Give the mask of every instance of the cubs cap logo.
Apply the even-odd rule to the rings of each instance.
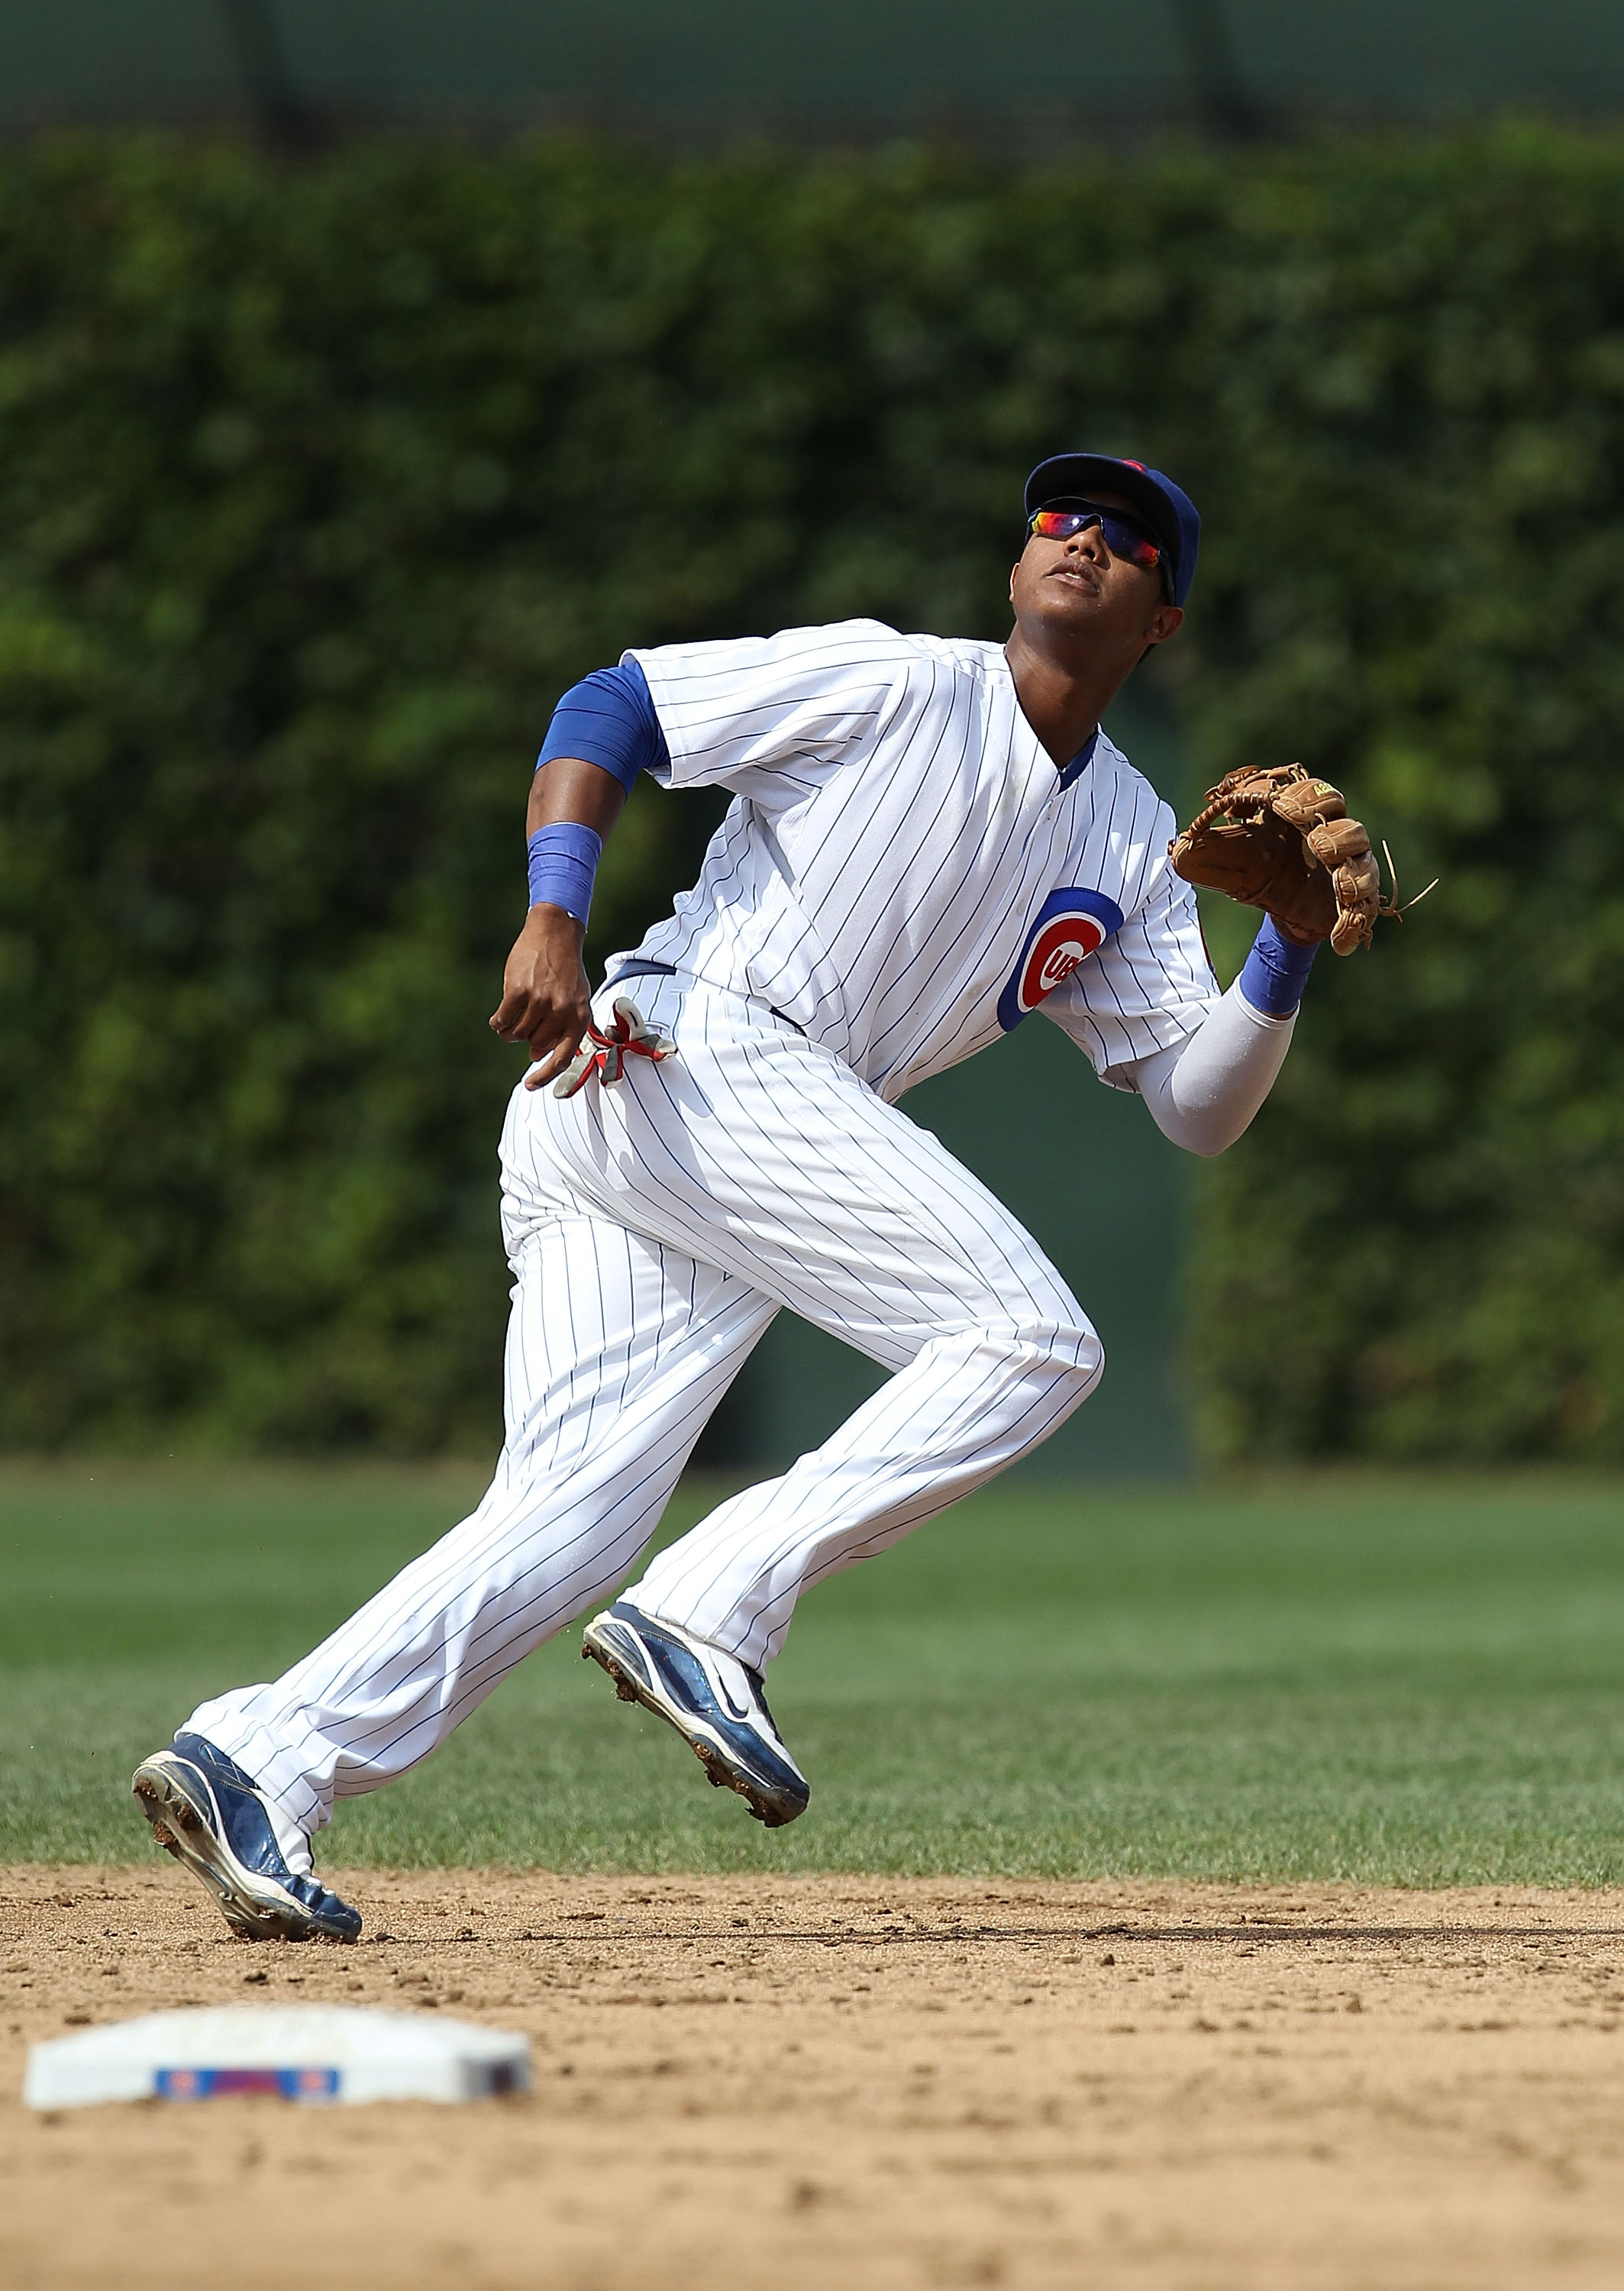
[[[1018,964],[999,1000],[998,1018],[1002,1030],[1009,1032],[1123,925],[1123,913],[1114,902],[1097,890],[1070,887],[1049,894],[1030,930]]]

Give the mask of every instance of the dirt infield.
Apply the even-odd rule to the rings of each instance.
[[[334,2284],[394,2291],[575,2291],[647,2283],[664,2291],[917,2291],[965,2283],[1219,2291],[1527,2291],[1624,2282],[1624,1895],[880,1880],[575,1879],[465,1872],[340,1879],[369,1920],[357,1949],[238,1944],[180,1872],[152,1869],[0,1871],[0,2279],[10,2287]],[[27,2041],[160,2007],[258,1998],[417,2006],[525,2030],[535,2041],[534,2094],[454,2110],[411,2105],[324,2112],[254,2100],[29,2116],[18,2099]]]

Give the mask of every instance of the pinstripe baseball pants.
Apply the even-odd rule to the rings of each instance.
[[[479,1507],[278,1681],[206,1702],[189,1724],[243,1765],[307,1836],[329,1820],[334,1798],[375,1789],[424,1758],[524,1656],[619,1585],[653,1532],[700,1429],[779,1307],[788,1306],[895,1372],[827,1442],[778,1477],[730,1499],[654,1562],[632,1594],[642,1607],[760,1667],[780,1649],[801,1590],[877,1553],[1044,1439],[1090,1391],[1104,1366],[1098,1338],[1059,1276],[1013,1217],[928,1132],[887,1105],[834,1056],[753,1001],[688,980],[641,978],[634,988],[645,1013],[676,1039],[678,1057],[565,1100],[516,1089],[502,1137],[504,1234],[515,1278],[505,1367],[506,1440],[494,1482]]]

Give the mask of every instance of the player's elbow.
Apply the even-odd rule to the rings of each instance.
[[[1153,1108],[1157,1126],[1170,1141],[1185,1152],[1201,1158],[1214,1158],[1226,1151],[1247,1131],[1258,1108],[1252,1105],[1208,1104],[1191,1108],[1179,1107],[1169,1098]]]
[[[1200,1135],[1178,1137],[1174,1140],[1180,1149],[1199,1158],[1207,1159],[1216,1158],[1226,1151],[1235,1141],[1235,1137],[1242,1133],[1238,1132],[1234,1136],[1212,1136]]]

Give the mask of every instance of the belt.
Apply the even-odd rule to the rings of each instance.
[[[630,978],[645,976],[678,977],[681,975],[677,966],[650,959],[637,959],[623,966],[613,977],[605,979],[605,989],[617,986]],[[807,1034],[806,1028],[776,1006],[762,1004],[771,1015],[805,1038]],[[744,994],[739,990],[726,988],[713,990],[738,994],[740,999],[757,1001],[760,998]],[[709,981],[700,979],[698,983],[711,985]]]

